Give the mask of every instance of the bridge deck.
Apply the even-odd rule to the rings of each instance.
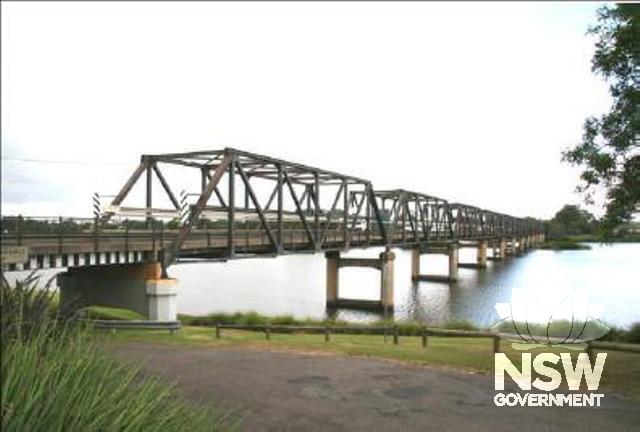
[[[433,233],[420,239],[413,238],[412,233],[396,233],[386,242],[379,233],[368,233],[363,230],[352,230],[347,232],[347,237],[345,242],[345,231],[341,229],[327,231],[319,247],[311,242],[305,230],[297,229],[289,229],[282,232],[283,248],[279,251],[274,251],[266,231],[253,229],[247,230],[237,230],[233,239],[234,248],[230,248],[228,233],[226,229],[196,230],[191,232],[182,245],[178,262],[191,261],[196,259],[221,260],[280,254],[313,253],[321,251],[342,250],[351,248],[386,247],[411,247],[419,245],[426,250],[430,247],[452,243],[445,233]],[[106,255],[102,262],[120,262],[157,260],[162,251],[168,249],[179,234],[179,230],[147,231],[143,230],[123,231],[101,231],[97,234],[92,232],[65,234],[2,234],[2,243],[4,247],[18,246],[26,248],[29,258],[33,263],[23,268],[61,267],[66,262],[72,262],[78,265],[79,259],[72,256],[98,255],[97,258],[81,260],[86,266],[91,262],[100,263],[100,254]],[[462,242],[496,239],[494,237],[481,237],[477,236],[456,240]],[[50,261],[48,265],[43,262],[43,256]],[[15,270],[15,265],[4,270]]]

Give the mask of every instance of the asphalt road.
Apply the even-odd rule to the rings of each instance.
[[[496,407],[493,402],[493,377],[417,366],[379,359],[322,354],[240,348],[208,348],[129,343],[113,348],[117,357],[127,360],[142,361],[148,371],[164,375],[177,384],[181,392],[189,398],[238,410],[243,414],[242,430],[257,431],[554,431],[640,431],[640,403],[606,394],[601,407]]]

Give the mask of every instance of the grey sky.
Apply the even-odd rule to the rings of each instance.
[[[606,111],[609,101],[606,84],[589,70],[594,40],[584,34],[599,4],[585,3],[556,4],[314,3],[67,3],[2,3],[2,214],[90,215],[90,197],[93,192],[116,193],[142,154],[207,149],[232,146],[368,178],[379,188],[402,187],[521,216],[549,217],[564,203],[581,201],[574,191],[578,172],[560,162],[560,150],[579,141],[584,117]],[[7,160],[3,158],[19,158],[92,163],[44,163]]]

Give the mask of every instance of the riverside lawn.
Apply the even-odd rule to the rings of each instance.
[[[165,331],[133,330],[119,331],[115,334],[103,334],[109,343],[140,342],[196,346],[206,349],[213,349],[229,347],[244,347],[256,349],[272,349],[324,353],[334,355],[368,356],[432,367],[463,370],[470,373],[493,374],[494,368],[494,358],[491,339],[429,336],[427,349],[422,347],[421,336],[401,336],[399,345],[394,345],[390,336],[385,342],[383,335],[356,335],[332,334],[330,342],[325,342],[323,335],[298,333],[294,334],[271,333],[270,340],[265,340],[265,333],[259,332],[223,329],[220,340],[215,338],[215,329],[210,327],[185,326],[173,336]],[[640,354],[610,351],[607,357],[607,368],[601,379],[601,390],[640,401]],[[510,343],[502,340],[501,351],[505,353],[516,367],[521,368],[520,359],[520,352],[511,348]],[[568,352],[575,356],[577,352],[565,349],[544,347],[532,350],[558,353]]]

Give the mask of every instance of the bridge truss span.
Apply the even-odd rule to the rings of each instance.
[[[258,256],[344,250],[354,247],[407,247],[451,244],[456,242],[489,240],[541,234],[542,226],[538,220],[519,218],[404,189],[376,190],[370,180],[232,148],[218,150],[163,154],[143,155],[127,181],[95,218],[76,223],[70,218],[48,221],[45,228],[34,219],[18,217],[2,217],[2,245],[27,247],[31,258],[56,255],[64,258],[59,262],[102,264],[101,254],[106,254],[106,262],[152,261],[160,261],[164,269],[177,262],[200,260],[224,260]],[[197,189],[180,189],[186,178]],[[136,185],[144,186],[142,196],[131,193]]]

